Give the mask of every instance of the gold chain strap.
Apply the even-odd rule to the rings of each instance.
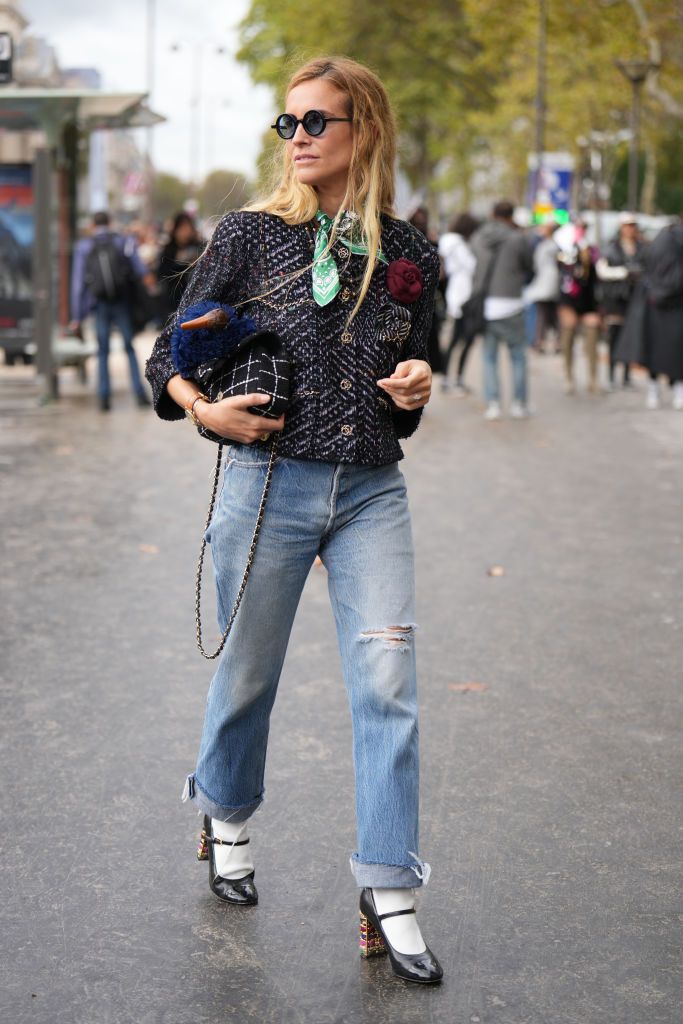
[[[205,533],[209,526],[213,515],[222,461],[223,444],[219,444],[212,491],[207,519],[198,562],[196,581],[196,600],[195,605],[197,646],[202,656],[208,660],[216,659],[223,650],[233,625],[245,590],[248,578],[254,558],[259,535],[263,519],[272,476],[279,436],[274,433],[271,437],[271,448],[264,486],[253,535],[243,576],[239,590],[219,646],[213,654],[208,654],[203,648],[200,604],[201,600],[201,582],[206,543]]]

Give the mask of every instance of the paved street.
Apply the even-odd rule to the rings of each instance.
[[[434,873],[418,904],[422,930],[447,972],[440,988],[410,987],[394,979],[384,958],[362,963],[357,954],[357,895],[347,863],[355,837],[350,729],[323,569],[312,570],[297,618],[273,719],[264,805],[252,822],[260,905],[243,911],[220,904],[208,890],[206,865],[194,860],[200,818],[179,800],[186,772],[192,769],[211,670],[194,648],[194,566],[207,502],[214,449],[183,423],[165,424],[134,405],[121,375],[111,415],[99,414],[92,396],[66,371],[60,404],[38,407],[29,371],[0,369],[0,462],[3,557],[0,635],[3,712],[2,962],[0,1020],[12,1024],[672,1024],[681,1020],[681,762],[683,413],[644,410],[643,390],[594,398],[563,396],[559,357],[534,357],[531,390],[537,415],[527,421],[483,422],[481,401],[436,394],[403,464],[411,496],[417,553],[423,809],[422,850]],[[479,384],[478,358],[469,377]]]

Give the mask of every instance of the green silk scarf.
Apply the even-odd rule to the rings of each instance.
[[[317,305],[324,306],[333,300],[340,290],[340,284],[338,268],[331,251],[325,252],[328,245],[333,222],[333,219],[319,209],[316,216],[319,226],[316,236],[312,272],[312,292]],[[353,254],[367,255],[369,251],[358,229],[358,216],[345,211],[339,222],[337,232],[337,240]],[[389,262],[378,248],[377,259],[386,264]]]

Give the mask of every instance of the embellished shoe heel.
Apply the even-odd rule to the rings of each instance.
[[[197,861],[206,861],[209,859],[208,848],[208,842],[206,828],[203,828],[201,833],[197,850]]]
[[[371,888],[363,888],[360,897],[361,939],[360,947],[362,956],[367,957],[384,952],[388,954],[392,969],[395,976],[405,981],[426,984],[438,983],[442,980],[443,970],[437,959],[428,947],[420,954],[404,954],[395,949],[386,935],[382,924],[383,920],[406,914],[415,914],[414,908],[408,908],[379,915]]]
[[[384,941],[367,917],[360,911],[360,952],[362,957],[367,958],[378,955],[385,954],[387,951]]]

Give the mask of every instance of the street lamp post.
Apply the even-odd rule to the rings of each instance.
[[[155,62],[156,0],[147,0],[147,6],[146,41],[147,45],[146,66],[146,81],[147,103],[151,108],[154,84]],[[146,161],[145,174],[147,191],[146,196],[146,217],[151,220],[153,207],[152,190],[154,177],[153,128],[150,124],[146,130]]]
[[[222,46],[216,46],[209,40],[200,40],[191,44],[192,56],[192,88],[190,100],[191,119],[189,152],[190,198],[196,200],[199,182],[202,142],[203,59],[204,47],[211,45],[214,53],[220,55],[226,53],[226,48]],[[171,47],[172,51],[179,52],[183,49],[183,45],[175,43]]]
[[[537,72],[535,106],[535,144],[537,165],[534,177],[534,184],[532,200],[532,215],[537,202],[539,190],[543,177],[543,153],[545,148],[546,96],[547,37],[547,5],[546,0],[538,0],[538,32],[537,55]]]
[[[615,65],[629,81],[632,87],[632,98],[630,116],[630,133],[628,175],[628,208],[634,213],[638,211],[638,168],[641,100],[642,87],[650,72],[658,66],[649,61],[632,60],[628,61],[616,60]]]

